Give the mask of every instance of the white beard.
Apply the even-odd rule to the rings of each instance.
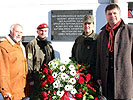
[[[22,40],[20,39],[16,39],[16,37],[12,39],[17,43],[18,43]]]

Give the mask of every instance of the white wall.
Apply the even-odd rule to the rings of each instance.
[[[15,23],[19,23],[23,25],[24,27],[24,35],[28,36],[29,35],[37,35],[36,32],[36,27],[40,24],[45,22],[46,23],[50,26],[51,24],[51,22],[50,17],[51,19],[50,11],[53,10],[93,10],[93,14],[95,18],[95,24],[96,24],[95,28],[95,32],[98,33],[100,32],[100,29],[106,22],[104,11],[104,10],[106,6],[108,2],[109,4],[109,0],[68,0],[27,0],[3,0],[1,1],[0,2],[0,36],[4,36],[8,34],[9,34],[9,29],[11,25]],[[60,58],[63,59],[68,59],[71,55],[71,51],[74,41],[69,42],[71,41],[66,42],[62,41],[52,41],[53,48],[58,52],[60,53]],[[126,9],[127,5],[125,7],[126,2],[120,4],[123,5],[124,3],[124,7],[122,8],[122,12],[124,12],[124,14],[122,13],[125,19],[127,19]],[[58,54],[59,53],[56,53],[57,57],[59,57]],[[50,40],[50,34],[49,35],[48,39]],[[50,33],[50,31],[48,32]],[[100,4],[101,3],[103,4]]]

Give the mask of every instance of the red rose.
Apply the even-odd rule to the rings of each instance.
[[[53,76],[48,75],[50,76],[47,77],[47,80],[49,83],[53,83],[54,81],[54,80]]]
[[[76,97],[81,98],[83,97],[81,96],[83,96],[81,92],[80,93],[76,93]]]
[[[44,68],[43,70],[43,74],[47,73],[45,74],[47,74],[48,72],[47,68]]]
[[[83,84],[84,83],[84,79],[81,75],[78,80],[79,85],[80,84]]]
[[[46,92],[42,92],[41,95],[45,98],[47,98],[48,94]]]
[[[86,81],[89,81],[91,78],[91,74],[88,73],[86,76]]]

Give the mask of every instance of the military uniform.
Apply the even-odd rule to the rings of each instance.
[[[72,58],[80,64],[87,64],[88,66],[85,67],[87,67],[86,70],[89,66],[90,64],[91,71],[92,69],[92,73],[93,75],[95,71],[96,59],[96,40],[98,35],[96,33],[95,34],[93,30],[94,26],[94,19],[93,15],[87,14],[89,15],[85,15],[83,19],[83,27],[84,31],[82,35],[78,36],[76,39],[72,49]]]
[[[96,55],[95,57],[96,53],[96,42],[97,34],[93,33],[91,35],[87,36],[83,35],[85,34],[83,33],[84,34],[78,37],[77,38],[75,41],[75,42],[72,49],[72,58],[74,58],[78,63],[83,64],[90,64],[94,66],[95,64],[96,57],[95,59]]]
[[[46,40],[43,40],[38,37],[37,38],[28,43],[26,47],[27,52],[28,62],[29,78],[28,76],[29,82],[34,81],[34,85],[29,87],[30,91],[30,94],[31,100],[39,100],[41,99],[38,99],[39,91],[39,73],[40,67],[44,64],[48,64],[48,62],[54,59],[54,51],[51,45],[50,44],[52,43]]]

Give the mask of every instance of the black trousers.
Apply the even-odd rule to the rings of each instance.
[[[107,100],[114,100],[114,75],[113,68],[110,68],[109,66],[108,76],[107,89]]]
[[[114,54],[115,53],[111,52],[109,54],[109,60],[108,73],[107,87],[107,100],[132,100],[130,99],[114,99],[114,58],[113,60],[114,56]]]

